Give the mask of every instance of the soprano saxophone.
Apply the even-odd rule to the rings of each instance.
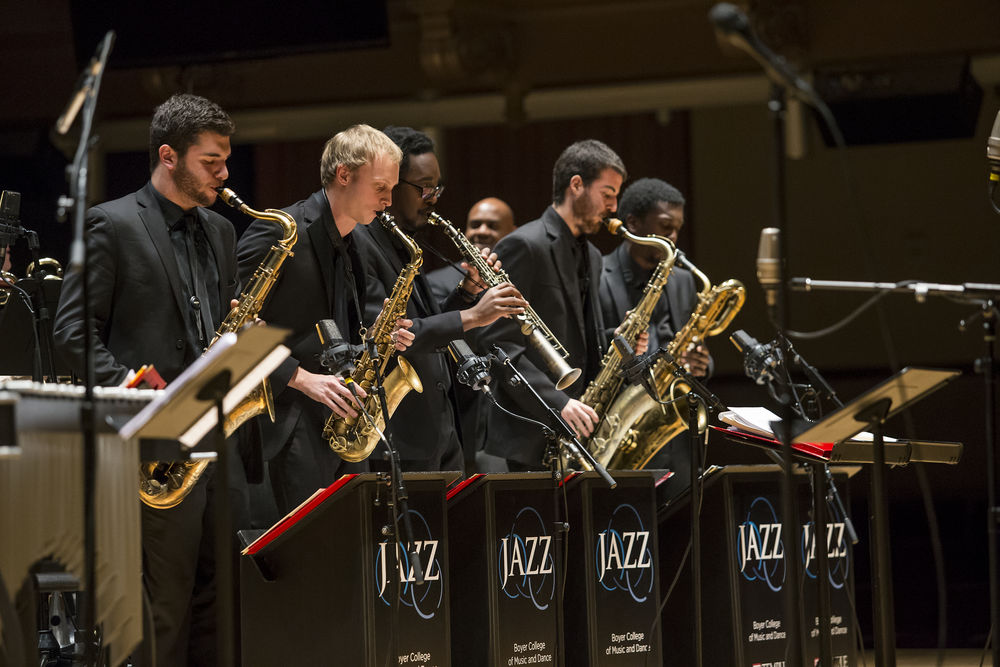
[[[258,211],[247,206],[234,191],[228,188],[216,188],[220,196],[227,204],[254,218],[273,221],[281,226],[283,236],[270,250],[251,278],[246,288],[221,324],[209,347],[224,334],[238,331],[256,319],[269,292],[277,280],[279,271],[286,258],[293,256],[292,248],[297,240],[297,227],[294,218],[284,211],[273,209]],[[176,506],[187,496],[207,467],[208,460],[172,462],[144,462],[140,464],[140,498],[147,505],[154,508],[166,509]],[[273,397],[267,378],[226,415],[223,426],[227,437],[250,418],[266,413],[274,421]]]
[[[378,352],[378,368],[366,348],[356,362],[352,380],[363,388],[367,395],[363,403],[364,409],[378,426],[377,431],[362,417],[341,417],[332,413],[324,425],[323,436],[336,454],[346,461],[357,462],[366,459],[378,444],[380,437],[378,431],[384,427],[386,417],[382,413],[380,402],[371,388],[376,373],[382,376],[394,350],[394,344],[391,337],[397,319],[405,316],[407,304],[413,289],[413,281],[422,263],[422,252],[412,239],[399,228],[390,214],[383,212],[378,221],[400,240],[410,253],[410,262],[405,265],[396,280],[388,300],[369,331],[362,327],[361,338],[373,338]],[[390,417],[402,399],[412,390],[422,393],[422,386],[419,376],[403,356],[399,356],[397,366],[383,381],[386,397],[386,405]]]
[[[555,381],[556,388],[562,390],[574,383],[582,371],[578,368],[571,368],[566,360],[569,354],[529,304],[525,306],[524,312],[515,316],[520,323],[521,332],[542,358],[550,377]],[[505,282],[511,282],[505,271],[494,269],[482,256],[477,248],[457,229],[448,221],[434,211],[428,215],[428,223],[441,227],[469,264],[478,270],[480,278],[487,287],[492,287]]]
[[[610,345],[601,362],[600,370],[579,400],[596,411],[599,421],[592,434],[585,443],[588,450],[597,461],[606,467],[614,451],[611,438],[620,424],[619,414],[610,407],[621,408],[613,402],[621,392],[624,380],[621,374],[622,357],[616,346]],[[633,243],[659,248],[663,255],[646,285],[639,301],[627,314],[616,332],[633,348],[639,335],[648,329],[653,311],[667,282],[677,256],[674,245],[669,239],[656,235],[638,236],[629,232],[620,219],[611,218],[605,221],[605,225],[611,234],[622,236]]]
[[[662,447],[688,427],[688,405],[686,400],[681,400],[691,389],[690,385],[675,374],[670,363],[661,358],[652,368],[655,389],[661,400],[670,405],[660,405],[645,393],[642,387],[633,385],[624,390],[609,411],[619,414],[620,422],[609,438],[614,449],[608,467],[616,469],[638,469],[643,467]],[[678,252],[677,261],[692,272],[703,286],[695,309],[688,321],[667,346],[667,352],[673,357],[677,357],[709,336],[717,335],[726,329],[738,313],[745,300],[745,288],[739,280],[731,279],[713,287],[705,274]],[[698,428],[703,431],[707,424],[707,415],[703,407],[698,407]]]

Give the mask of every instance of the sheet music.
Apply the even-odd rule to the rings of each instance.
[[[746,432],[770,438],[776,438],[770,426],[771,422],[780,421],[778,416],[766,408],[762,407],[732,407],[727,411],[718,414],[718,418],[721,422]],[[874,437],[871,432],[863,431],[848,439],[848,442],[872,442]],[[896,439],[888,436],[883,436],[884,442],[896,442]]]

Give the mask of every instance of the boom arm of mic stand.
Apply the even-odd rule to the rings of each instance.
[[[659,357],[667,361],[673,368],[673,372],[680,376],[686,382],[703,398],[711,409],[717,412],[722,412],[728,409],[724,403],[699,380],[692,375],[664,348],[660,348],[655,354]]]
[[[402,518],[407,541],[411,548],[409,554],[412,561],[414,578],[416,585],[422,585],[424,581],[424,574],[416,546],[412,524],[409,514],[408,496],[403,479],[398,452],[385,434],[376,428],[390,455],[390,468],[398,507],[394,507],[393,512],[398,511]],[[388,425],[390,417],[384,387],[379,374],[376,369],[373,386],[378,396],[385,424]],[[366,342],[374,369],[379,367],[378,351],[374,338],[368,338]],[[399,535],[395,534],[397,545],[399,541]],[[370,416],[365,412],[366,417],[374,423]],[[352,394],[355,389],[351,388]]]
[[[545,401],[530,384],[513,364],[509,356],[495,343],[492,348],[494,358],[510,370],[513,375],[518,379],[521,385],[527,387],[536,400],[550,415],[561,431],[564,439],[559,442],[565,447],[571,457],[583,467],[597,472],[610,488],[615,488],[618,484],[610,475],[604,466],[600,464],[578,440],[574,431],[563,419],[560,414]]]

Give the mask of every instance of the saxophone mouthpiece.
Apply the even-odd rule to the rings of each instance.
[[[623,226],[623,222],[619,219],[615,218],[606,218],[603,222],[608,231],[613,235],[619,235],[621,232]]]
[[[216,191],[226,204],[234,208],[239,210],[247,204],[231,189],[224,186],[214,188]]]

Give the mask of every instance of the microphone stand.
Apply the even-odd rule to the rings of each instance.
[[[790,283],[793,289],[808,291],[815,289],[846,291],[912,293],[918,302],[923,302],[928,294],[962,300],[979,306],[981,311],[959,324],[962,330],[977,317],[981,317],[985,355],[975,360],[975,370],[983,375],[984,382],[987,495],[987,527],[991,622],[993,667],[1000,667],[1000,567],[998,563],[1000,548],[1000,508],[997,504],[998,459],[995,417],[996,403],[996,357],[994,345],[997,332],[997,304],[1000,300],[1000,285],[982,283],[942,284],[911,281],[900,283],[886,283],[851,281],[820,281],[807,278],[793,278]],[[893,633],[895,629],[883,622],[879,635]]]
[[[409,551],[403,545],[403,551],[408,553],[412,561],[415,584],[421,586],[424,582],[424,574],[415,542],[413,527],[409,514],[408,495],[403,478],[398,451],[394,446],[391,439],[390,418],[384,386],[380,373],[375,371],[371,389],[377,394],[384,419],[384,431],[379,431],[370,416],[363,412],[378,432],[389,453],[390,465],[390,473],[393,501],[393,511],[401,515],[406,539],[410,547]],[[379,368],[379,353],[373,336],[365,340],[368,350],[374,369]],[[392,534],[399,546],[399,536],[393,521]]]
[[[508,355],[495,343],[492,347],[493,353],[489,357],[509,369],[512,375],[510,382],[514,387],[520,385],[527,388],[538,404],[544,408],[560,432],[558,438],[552,428],[542,425],[546,430],[547,448],[543,457],[553,470],[554,479],[559,482],[558,465],[560,458],[560,448],[585,470],[597,472],[610,488],[615,488],[617,483],[606,470],[578,440],[574,431],[563,419],[558,411],[553,408],[543,399],[514,365]]]
[[[35,283],[33,323],[35,330],[36,345],[41,349],[36,357],[39,367],[36,371],[35,381],[40,381],[47,374],[50,382],[57,382],[54,359],[54,347],[52,337],[52,328],[45,294],[43,288],[44,284],[45,272],[41,265],[39,249],[40,245],[37,233],[32,230],[25,230],[25,237],[32,256],[35,272],[31,277]],[[47,361],[46,368],[41,368],[42,359]]]
[[[786,89],[778,83],[772,83],[768,105],[773,127],[774,219],[773,226],[778,229],[778,275],[776,303],[770,314],[779,334],[783,336],[788,320],[788,300],[785,285],[786,260],[788,256],[785,157],[785,135]],[[784,596],[788,646],[787,650],[788,667],[803,667],[806,663],[803,633],[803,611],[802,602],[797,590],[800,573],[799,562],[794,545],[788,545],[792,548],[785,550],[786,583]],[[791,427],[794,417],[791,404],[787,399],[781,402],[781,422],[775,430],[782,447],[782,462],[783,474],[781,488],[782,522],[787,526],[798,526],[794,495],[792,438]]]
[[[96,657],[96,578],[95,574],[96,532],[96,421],[94,398],[95,372],[94,350],[96,338],[93,328],[93,308],[90,298],[85,221],[88,170],[87,165],[90,150],[95,143],[90,139],[97,98],[107,61],[115,35],[114,31],[108,31],[99,48],[97,74],[86,74],[84,86],[86,92],[82,111],[80,140],[72,163],[66,170],[70,186],[70,196],[59,198],[60,209],[73,208],[73,237],[71,245],[69,270],[81,274],[84,324],[84,379],[85,391],[80,410],[84,447],[84,530],[85,594],[82,601],[81,624],[86,641],[84,658],[86,665],[94,664]]]

